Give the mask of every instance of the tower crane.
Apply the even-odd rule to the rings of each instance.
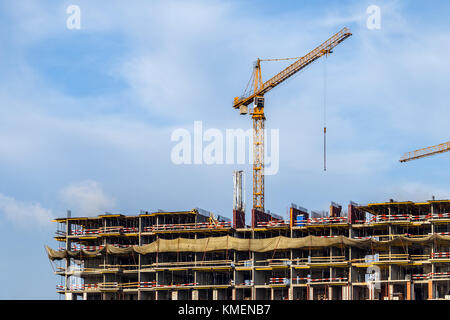
[[[428,147],[420,149],[405,153],[400,159],[399,161],[401,162],[405,162],[425,157],[433,155],[450,151],[450,141],[441,144]]]
[[[264,212],[264,124],[265,120],[264,107],[264,95],[272,89],[303,69],[322,56],[332,53],[332,49],[340,43],[352,35],[349,29],[345,27],[313,50],[301,57],[277,59],[258,59],[255,63],[252,77],[253,81],[253,92],[239,97],[235,97],[233,103],[233,107],[239,110],[241,116],[249,113],[248,105],[253,104],[253,110],[250,110],[253,122],[253,208],[258,210]],[[267,81],[263,83],[261,73],[261,61],[280,61],[283,60],[297,60]]]

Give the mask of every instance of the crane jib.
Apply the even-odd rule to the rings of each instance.
[[[254,98],[257,96],[262,96],[273,88],[304,68],[316,60],[324,55],[331,53],[333,48],[352,35],[348,28],[344,28],[336,34],[306,55],[300,58],[263,84],[262,85],[261,89],[249,96],[241,99],[235,100],[233,107],[238,108],[242,105],[248,105],[253,102]]]

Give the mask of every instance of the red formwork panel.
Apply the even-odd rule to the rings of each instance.
[[[289,211],[290,211],[290,226],[293,227],[297,218],[297,216],[301,215],[305,216],[304,217],[305,222],[309,217],[309,216],[308,212],[300,209],[294,208],[291,207]]]
[[[263,212],[260,211],[256,209],[252,209],[252,219],[251,224],[252,228],[256,228],[257,224],[260,222],[268,222],[272,220],[274,220],[270,214]]]
[[[245,228],[245,212],[238,210],[233,210],[233,227],[234,229],[241,228]]]
[[[365,220],[365,212],[359,209],[352,203],[351,202],[348,206],[348,222],[351,224],[358,223],[355,221],[360,221]]]
[[[340,217],[341,212],[343,207],[337,204],[333,203],[330,206],[330,217]]]

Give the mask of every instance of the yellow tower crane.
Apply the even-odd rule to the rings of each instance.
[[[233,107],[239,110],[241,115],[248,114],[248,107],[253,101],[253,112],[251,112],[253,123],[253,208],[258,210],[264,212],[264,124],[265,120],[264,107],[264,95],[269,91],[301,70],[322,56],[332,53],[332,49],[340,43],[352,35],[348,28],[344,28],[304,56],[295,58],[273,59],[257,59],[254,67],[253,76],[253,93],[239,97],[235,97],[233,103]],[[261,69],[261,61],[271,61],[290,60],[295,59],[296,61],[264,83],[262,82]]]
[[[425,157],[445,152],[450,151],[450,141],[441,144],[428,147],[420,149],[405,153],[401,158],[399,161],[401,162],[405,162]]]

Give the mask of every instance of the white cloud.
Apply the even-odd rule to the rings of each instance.
[[[38,203],[27,203],[19,201],[11,197],[0,194],[0,212],[5,218],[18,225],[23,226],[33,226],[37,223],[38,226],[48,226],[54,216],[51,210],[44,208]]]
[[[115,199],[106,194],[98,182],[91,180],[86,180],[84,181],[78,182],[71,184],[60,191],[61,199],[65,203],[75,216],[95,216],[115,208]]]

